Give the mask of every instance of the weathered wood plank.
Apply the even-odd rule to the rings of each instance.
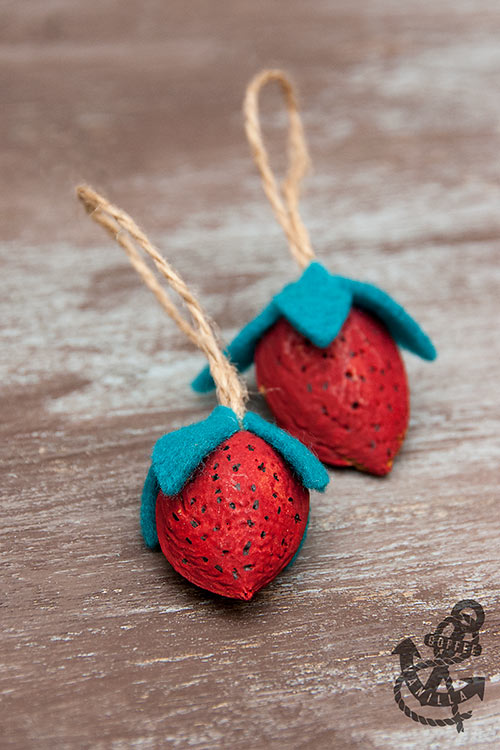
[[[359,2],[265,4],[236,0],[229,6],[174,2],[66,4],[53,0],[10,5],[0,32],[2,245],[1,347],[2,571],[1,702],[2,748],[136,748],[369,748],[498,747],[500,698],[498,492],[500,447],[498,382],[500,294],[498,100],[500,7],[492,0],[407,4],[384,0],[369,5]],[[163,432],[206,415],[214,400],[189,393],[188,382],[202,361],[157,308],[116,249],[84,217],[71,192],[75,181],[88,178],[134,214],[197,290],[227,339],[296,271],[261,191],[244,142],[240,111],[244,84],[260,65],[272,63],[289,67],[299,84],[315,171],[306,184],[303,212],[319,256],[331,269],[380,284],[407,306],[433,337],[441,356],[432,366],[405,355],[412,391],[412,421],[408,438],[391,475],[384,480],[336,470],[326,495],[313,497],[310,531],[299,560],[249,604],[225,602],[187,585],[160,556],[143,548],[138,529],[138,499],[152,444]],[[480,655],[452,674],[487,676],[484,703],[475,698],[462,736],[452,728],[419,727],[398,711],[391,691],[399,666],[391,651],[403,637],[412,637],[427,656],[423,638],[461,598],[475,597],[487,611]],[[264,100],[270,141],[280,153],[284,119],[267,91]],[[254,408],[266,411],[254,392]]]

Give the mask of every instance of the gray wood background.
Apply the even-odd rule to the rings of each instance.
[[[3,2],[0,44],[1,422],[1,746],[9,750],[87,748],[99,750],[314,748],[498,748],[500,728],[499,495],[500,131],[500,6],[497,0],[381,0],[182,2],[181,0]],[[121,253],[84,215],[73,194],[74,183],[87,179],[134,215],[195,288],[227,339],[297,273],[263,195],[244,138],[241,114],[243,90],[252,73],[269,64],[287,67],[298,83],[315,170],[306,185],[302,211],[319,258],[335,271],[382,285],[414,314],[434,338],[440,357],[431,365],[405,355],[412,391],[411,430],[390,477],[381,480],[349,471],[334,471],[326,496],[313,495],[310,532],[299,560],[249,604],[227,602],[186,584],[161,557],[144,549],[138,530],[139,495],[153,442],[164,432],[205,416],[213,406],[212,397],[192,395],[187,384],[203,360],[182,338],[141,285]],[[427,657],[423,639],[461,598],[475,597],[487,611],[480,655],[452,675],[486,675],[485,701],[474,698],[465,730],[421,727],[402,715],[394,702],[392,685],[400,670],[391,649],[409,635]],[[276,94],[267,91],[262,102],[276,169],[283,167],[283,112]],[[267,413],[255,392],[252,406]]]

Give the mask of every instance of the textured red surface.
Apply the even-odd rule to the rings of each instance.
[[[284,319],[280,319],[259,342],[255,358],[258,385],[280,425],[313,449],[323,462],[336,466],[351,466],[378,475],[387,474],[403,441],[409,418],[409,396],[405,368],[397,347],[382,323],[364,311],[353,307],[339,334],[327,349],[318,349],[300,334]]]
[[[218,594],[248,601],[261,588],[273,579],[289,563],[299,546],[305,530],[309,509],[309,494],[280,455],[262,439],[247,431],[241,431],[222,443],[205,461],[177,496],[158,495],[156,516],[159,541],[166,558],[178,572],[194,584]]]

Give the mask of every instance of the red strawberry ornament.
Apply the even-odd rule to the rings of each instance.
[[[243,328],[227,349],[227,354],[239,370],[245,370],[255,359],[258,384],[279,424],[312,448],[324,462],[337,466],[350,466],[379,475],[388,473],[405,436],[409,417],[409,393],[404,365],[396,345],[404,347],[425,359],[434,360],[436,352],[430,339],[397,302],[375,286],[331,274],[317,262],[306,230],[298,211],[299,185],[309,164],[306,144],[294,89],[288,77],[281,70],[264,70],[253,78],[248,86],[244,106],[246,131],[255,161],[261,174],[264,191],[287,238],[291,254],[305,270],[297,281],[284,287],[261,313]],[[260,126],[258,104],[259,90],[271,80],[280,84],[286,102],[290,124],[288,139],[289,166],[281,191],[271,169]],[[202,392],[214,387],[207,368],[193,382],[193,389]]]
[[[377,287],[330,274],[320,263],[312,262],[298,281],[286,286],[259,315],[244,328],[228,347],[227,353],[239,370],[244,370],[255,358],[257,382],[279,424],[311,448],[324,462],[336,466],[350,466],[379,475],[388,474],[404,438],[409,420],[409,396],[406,372],[396,342],[427,359],[436,357],[432,343],[414,320],[390,297]],[[209,371],[205,369],[192,384],[196,391],[206,391],[212,387]]]
[[[300,546],[306,527],[309,510],[309,493],[284,460],[268,443],[244,429],[224,441],[209,455],[179,493],[171,497],[159,492],[156,507],[156,521],[159,543],[166,558],[179,573],[196,585],[221,595],[247,600],[276,576],[291,560]]]
[[[191,582],[211,592],[238,599],[248,600],[290,563],[300,546],[307,524],[309,508],[309,488],[323,490],[328,482],[328,475],[319,460],[298,440],[245,408],[246,391],[236,372],[221,350],[212,326],[192,292],[128,215],[87,186],[80,186],[78,194],[90,216],[112,234],[126,252],[134,267],[184,333],[207,355],[221,404],[204,421],[183,427],[161,437],[154,446],[151,465],[143,488],[140,513],[143,538],[150,549],[160,545],[167,559],[178,572]],[[154,261],[156,267],[174,290],[180,295],[191,315],[192,325],[186,321],[146,265],[134,242]]]
[[[306,529],[309,509],[309,488],[324,489],[328,481],[328,476],[318,459],[302,444],[282,430],[249,411],[240,423],[232,409],[219,405],[207,419],[163,436],[153,450],[152,465],[143,490],[141,513],[141,527],[146,544],[153,549],[159,543],[166,558],[181,575],[202,588],[227,597],[248,600],[289,564],[298,551]]]

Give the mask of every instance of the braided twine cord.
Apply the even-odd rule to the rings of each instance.
[[[243,107],[246,133],[254,160],[260,173],[264,191],[272,207],[276,218],[283,229],[289,244],[290,252],[301,268],[305,268],[315,257],[307,230],[300,217],[298,209],[300,183],[310,165],[309,157],[303,127],[299,113],[296,95],[292,82],[282,70],[268,69],[260,72],[251,80],[247,88]],[[280,85],[284,98],[289,118],[288,143],[287,147],[289,166],[280,192],[278,184],[270,166],[268,153],[264,144],[260,122],[259,109],[259,94],[262,88],[271,81]]]
[[[108,232],[124,250],[132,265],[148,288],[152,291],[163,308],[188,338],[206,354],[208,360],[211,374],[216,385],[218,400],[222,405],[230,407],[241,421],[245,413],[246,389],[235,369],[224,354],[215,331],[215,327],[204,312],[199,302],[184,281],[154,246],[130,216],[87,185],[79,185],[77,189],[77,195],[91,218]],[[155,274],[147,264],[141,254],[139,248],[152,260],[158,272],[168,283],[172,290],[178,294],[189,312],[192,323],[187,321],[161,285]]]

